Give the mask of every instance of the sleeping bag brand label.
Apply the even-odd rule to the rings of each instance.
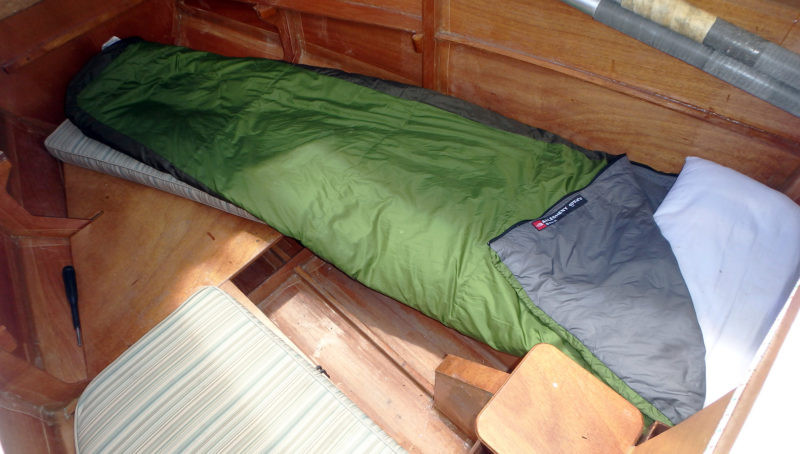
[[[551,215],[534,221],[532,223],[533,227],[540,231],[557,222],[563,217],[582,205],[586,203],[586,199],[582,195],[578,194],[573,198],[559,207],[557,211]]]

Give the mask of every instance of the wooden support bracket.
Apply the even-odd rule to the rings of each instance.
[[[435,372],[434,397],[434,406],[461,430],[472,439],[476,439],[475,420],[478,414],[494,394],[506,381],[510,377],[508,373],[471,361],[452,355],[447,355],[437,368]]]

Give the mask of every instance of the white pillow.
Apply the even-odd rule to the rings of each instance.
[[[785,195],[733,170],[700,158],[689,157],[674,185],[654,215],[655,220],[673,250],[693,301],[706,346],[706,368],[707,386],[705,405],[710,404],[743,382],[754,354],[789,295],[800,273],[800,207]]]

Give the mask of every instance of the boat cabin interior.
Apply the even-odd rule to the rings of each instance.
[[[432,90],[473,104],[523,124],[548,131],[583,149],[624,156],[664,174],[679,174],[690,155],[730,168],[797,203],[800,197],[800,67],[794,67],[796,82],[769,82],[790,94],[785,98],[725,80],[610,27],[572,4],[618,3],[563,0],[103,0],[9,0],[0,5],[0,349],[0,445],[6,453],[76,453],[76,408],[89,383],[202,287],[219,287],[317,369],[401,450],[426,453],[525,452],[525,435],[547,433],[537,452],[579,452],[572,438],[587,441],[600,425],[610,438],[596,437],[584,452],[725,452],[782,443],[791,438],[790,399],[798,403],[795,389],[780,387],[798,376],[785,360],[799,345],[793,324],[800,302],[795,290],[778,312],[740,385],[674,426],[649,422],[631,404],[557,350],[537,347],[529,351],[502,352],[359,282],[312,247],[253,217],[239,216],[165,191],[54,158],[44,142],[64,122],[67,85],[111,37],[131,37],[232,57],[256,57],[345,71]],[[794,53],[800,53],[800,5],[794,0],[689,0],[692,5]],[[64,279],[67,265],[75,271],[80,328],[77,334]],[[558,384],[575,382],[574,394],[567,400],[547,395]],[[797,285],[797,270],[790,270],[789,291]],[[759,436],[765,426],[778,433]]]

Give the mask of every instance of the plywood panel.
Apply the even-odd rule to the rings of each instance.
[[[678,172],[686,155],[701,156],[731,167],[773,186],[780,186],[800,165],[800,158],[764,140],[735,133],[691,117],[600,86],[514,59],[456,44],[441,47],[439,64],[448,78],[443,82],[446,93],[466,99],[524,122],[552,131],[582,146],[618,154],[627,153],[633,160],[645,163],[661,171]]]
[[[267,225],[250,221],[150,188],[65,164],[68,204],[71,216],[80,217],[102,212],[89,226],[71,238],[74,265],[77,274],[79,298],[89,376],[93,376],[203,285],[218,285],[243,268],[281,236]]]
[[[650,100],[687,112],[695,111],[696,117],[730,123],[729,118],[795,141],[800,140],[800,119],[778,109],[684,63],[593,20],[587,15],[557,0],[508,0],[500,9],[494,3],[477,0],[452,0],[444,4],[439,28],[446,40],[448,35],[494,47],[498,53],[507,50],[587,73],[583,75],[572,73],[577,77],[593,78],[627,87],[633,87],[661,96]],[[797,14],[796,9],[757,0],[726,2],[719,0],[701,0],[694,3],[779,43],[789,31]]]

